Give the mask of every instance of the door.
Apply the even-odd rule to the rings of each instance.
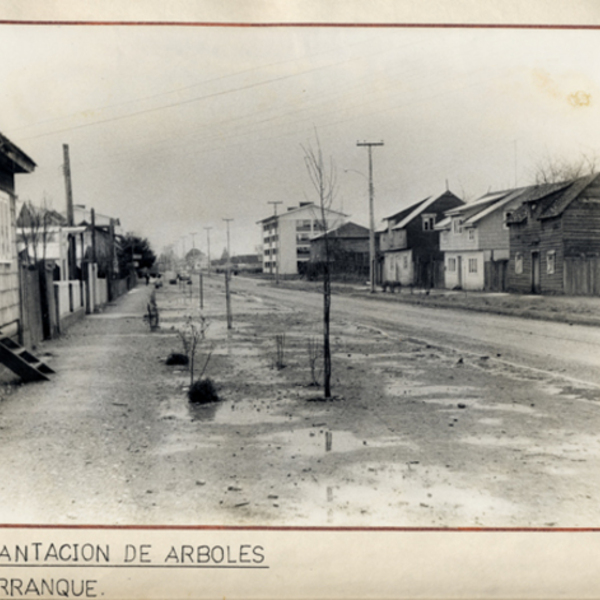
[[[540,255],[538,251],[534,251],[536,252],[532,252],[532,293],[536,294],[540,293],[541,289],[540,282]]]
[[[457,259],[457,288],[462,289],[463,282],[462,269],[462,256],[458,256]]]

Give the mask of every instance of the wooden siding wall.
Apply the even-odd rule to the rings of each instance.
[[[600,255],[600,185],[587,188],[582,196],[573,202],[564,213],[564,234],[565,256]]]
[[[532,293],[533,252],[538,252],[540,259],[540,292],[563,293],[563,269],[564,259],[562,238],[563,232],[563,223],[560,217],[541,221],[529,215],[526,223],[511,225],[510,252],[510,258],[507,277],[507,290],[525,293]],[[555,269],[553,274],[547,273],[547,259],[549,251],[555,251]],[[515,256],[520,252],[523,257],[523,270],[521,274],[515,273]]]
[[[564,265],[564,290],[567,295],[583,295],[596,296],[600,295],[600,257],[566,257]]]
[[[414,252],[414,259],[419,256],[422,256],[437,260],[443,260],[443,254],[440,249],[440,232],[435,230],[424,230],[422,217],[420,214],[410,222],[406,227],[407,233],[406,247],[412,248]],[[426,214],[436,214],[436,223],[443,219],[445,212],[461,205],[461,201],[456,197],[443,195],[434,202],[423,211]]]
[[[0,327],[4,334],[14,337],[19,333],[21,311],[20,306],[19,274],[18,267],[15,222],[16,224],[15,203],[13,192],[13,176],[0,172],[0,187],[2,191],[9,194],[10,198],[11,225],[12,245],[12,260],[7,263],[0,263]]]

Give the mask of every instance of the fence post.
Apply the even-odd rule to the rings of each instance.
[[[225,272],[225,283],[226,305],[227,329],[231,329],[232,327],[231,303],[230,294],[229,277],[229,273],[227,269]]]
[[[54,297],[55,301],[56,319],[56,330],[58,335],[62,334],[61,333],[60,314],[60,293],[59,286],[53,282]]]
[[[199,275],[199,282],[200,304],[200,308],[202,311],[204,306],[203,291],[203,275],[201,272]]]

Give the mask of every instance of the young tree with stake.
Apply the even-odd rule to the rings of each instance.
[[[330,332],[331,285],[330,272],[330,253],[326,213],[331,206],[336,192],[336,170],[332,159],[326,165],[323,157],[319,139],[316,133],[316,149],[310,145],[303,147],[305,164],[312,183],[318,195],[322,224],[324,232],[324,249],[325,257],[323,273],[323,293],[324,301],[323,322],[324,326],[323,335],[323,351],[324,367],[323,371],[324,381],[324,397],[327,399],[331,398],[331,365]]]

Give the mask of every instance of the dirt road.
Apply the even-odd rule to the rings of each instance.
[[[152,333],[142,318],[150,288],[140,287],[102,312],[75,325],[66,338],[44,345],[57,375],[48,383],[24,386],[6,395],[0,404],[2,521],[13,523],[80,523],[410,526],[598,526],[600,522],[600,410],[598,388],[499,359],[490,341],[485,354],[408,335],[396,326],[389,330],[363,320],[350,309],[337,313],[333,325],[333,402],[322,402],[312,378],[320,379],[319,363],[311,373],[308,341],[321,339],[320,310],[299,299],[295,308],[234,278],[234,330],[226,330],[222,280],[214,278],[205,283],[203,312],[210,325],[198,358],[213,350],[207,373],[217,384],[222,403],[194,409],[184,395],[190,378],[185,369],[164,365],[168,353],[182,350],[176,328],[200,313],[197,286],[157,290],[162,330]],[[284,335],[283,368],[277,368],[276,336]]]

